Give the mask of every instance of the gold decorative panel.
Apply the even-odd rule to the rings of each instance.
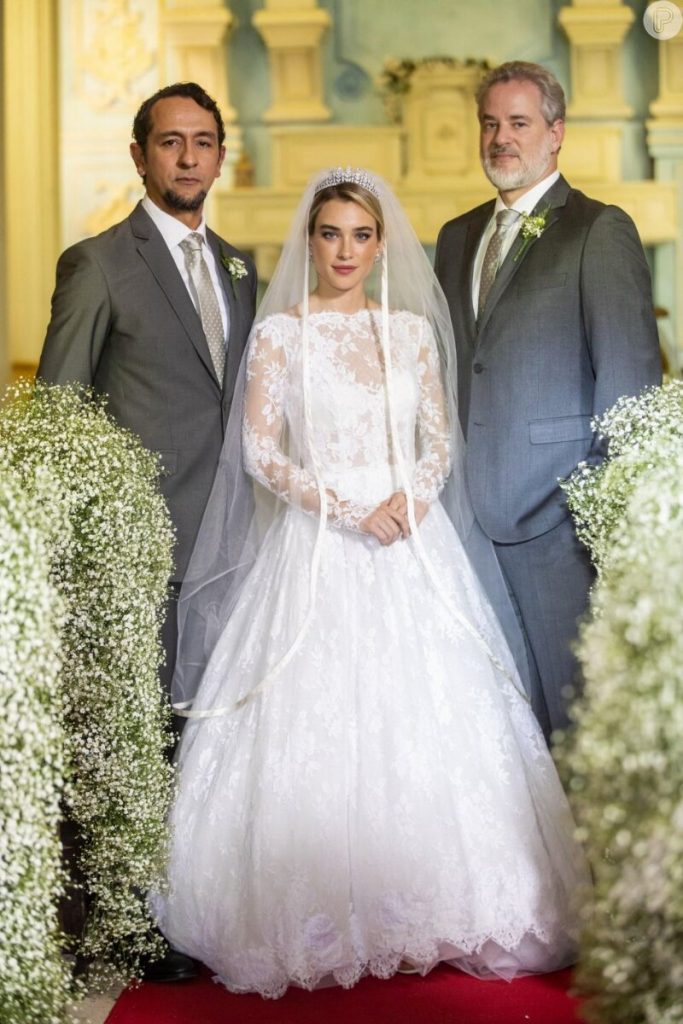
[[[145,85],[140,80],[152,67],[156,58],[155,49],[150,44],[150,34],[145,31],[148,25],[143,4],[130,0],[90,0],[90,3],[73,3],[73,49],[75,60],[77,93],[96,111],[116,104],[137,104],[145,97]]]
[[[412,184],[423,185],[440,179],[458,177],[481,177],[478,155],[478,127],[474,113],[474,95],[482,74],[479,68],[452,68],[436,63],[418,68],[411,78],[409,91],[403,102],[403,123],[405,128],[408,159],[408,181]]]
[[[271,129],[273,184],[275,188],[302,188],[313,174],[322,168],[340,165],[364,166],[380,174],[391,182],[396,182],[401,176],[401,129],[391,126],[372,126],[327,125],[323,126],[281,127]]]
[[[623,139],[623,130],[622,125],[572,123],[567,128],[560,156],[560,166],[564,175],[571,183],[580,185],[584,182],[618,182],[621,177],[621,170]]]

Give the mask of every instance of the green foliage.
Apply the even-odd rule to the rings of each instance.
[[[399,123],[402,118],[402,98],[410,92],[412,78],[416,71],[423,70],[436,73],[467,68],[478,68],[483,73],[491,67],[487,61],[470,58],[462,60],[449,56],[436,56],[415,60],[408,58],[397,59],[393,57],[386,58],[381,71],[376,80],[376,86],[383,98],[386,112],[390,122]]]
[[[561,754],[579,826],[594,871],[595,888],[591,904],[586,907],[585,932],[576,982],[587,996],[590,1019],[603,1024],[681,1024],[683,1020],[683,654],[683,542],[683,383],[673,382],[638,399],[621,400],[599,423],[600,431],[610,438],[610,459],[600,468],[582,467],[567,486],[570,504],[601,573],[592,600],[592,615],[581,631],[579,653],[585,679],[585,693],[573,709],[578,729]]]

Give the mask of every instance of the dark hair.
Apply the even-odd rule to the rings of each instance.
[[[309,211],[308,224],[308,234],[312,235],[315,229],[315,224],[318,213],[325,203],[332,200],[339,200],[343,202],[354,202],[371,215],[376,222],[378,239],[382,238],[384,230],[384,219],[382,209],[378,197],[369,190],[354,182],[344,182],[337,185],[331,185],[324,188],[315,194]]]
[[[481,82],[476,93],[476,100],[479,114],[481,115],[482,106],[488,92],[494,85],[516,80],[529,81],[536,85],[541,94],[541,111],[546,122],[551,125],[558,120],[565,120],[565,96],[562,87],[551,72],[539,64],[522,61],[513,61],[502,64],[488,72]]]
[[[204,109],[212,113],[216,123],[218,143],[222,147],[225,137],[225,130],[223,120],[216,101],[210,97],[202,87],[193,82],[181,82],[164,87],[143,102],[136,114],[133,123],[133,138],[145,153],[147,140],[152,127],[152,109],[157,102],[163,99],[173,97],[181,97],[191,99]]]

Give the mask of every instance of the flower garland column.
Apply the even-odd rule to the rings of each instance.
[[[658,246],[655,251],[655,298],[657,305],[666,313],[661,322],[662,342],[669,358],[672,372],[680,372],[683,368],[683,239],[679,228],[683,223],[683,28],[672,38],[659,41],[659,95],[650,107],[652,118],[647,122],[648,148],[654,162],[654,175],[657,180],[678,183],[678,230],[676,240],[666,245]],[[677,5],[683,13],[683,0],[676,0]]]

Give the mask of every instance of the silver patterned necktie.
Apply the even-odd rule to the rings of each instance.
[[[520,216],[519,212],[511,209],[505,209],[499,211],[496,215],[497,226],[495,232],[489,241],[485,254],[482,266],[479,290],[477,320],[481,317],[490,291],[500,264],[500,257],[507,231]]]
[[[202,253],[203,237],[199,232],[192,232],[179,244],[185,255],[185,264],[196,291],[200,309],[200,318],[218,381],[222,387],[225,365],[225,337],[219,304],[208,267]]]

